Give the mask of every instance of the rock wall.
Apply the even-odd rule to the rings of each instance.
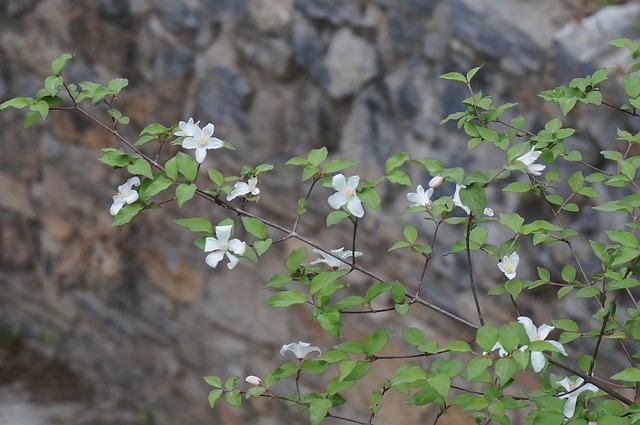
[[[333,156],[343,156],[360,162],[357,172],[366,177],[382,173],[386,157],[406,149],[416,157],[435,156],[449,166],[496,165],[498,160],[489,148],[466,153],[464,136],[452,126],[437,125],[444,116],[460,109],[460,101],[467,96],[463,86],[436,78],[447,71],[463,71],[484,63],[475,83],[498,102],[516,101],[532,130],[558,109],[540,102],[535,93],[602,66],[620,63],[625,59],[604,43],[618,36],[633,36],[632,24],[640,15],[640,5],[631,3],[599,9],[595,1],[513,0],[269,0],[105,0],[69,2],[61,0],[5,0],[0,6],[0,100],[35,93],[49,69],[50,61],[63,51],[78,54],[65,76],[76,81],[127,77],[131,83],[119,103],[132,122],[124,135],[132,137],[150,122],[173,123],[191,117],[216,124],[216,135],[232,142],[238,151],[210,155],[209,163],[228,173],[237,173],[241,164],[277,163],[325,145]],[[206,400],[208,389],[201,377],[208,374],[262,374],[281,361],[277,352],[281,344],[302,339],[327,348],[337,341],[323,336],[305,308],[284,312],[263,305],[268,292],[258,290],[272,273],[282,272],[284,253],[297,245],[278,246],[256,267],[244,260],[233,272],[205,267],[203,253],[192,245],[192,235],[170,223],[172,218],[204,214],[218,221],[225,216],[196,200],[184,212],[172,206],[146,213],[125,227],[112,227],[108,210],[113,190],[127,175],[96,162],[101,147],[119,145],[80,116],[53,111],[49,120],[24,131],[19,112],[2,111],[0,123],[0,326],[18,328],[29,346],[64,363],[79,375],[88,396],[81,413],[63,422],[69,424],[269,424],[306,421],[274,403],[255,400],[239,411],[221,404],[212,411]],[[368,212],[363,224],[362,261],[391,279],[414,282],[421,271],[415,260],[386,255],[386,249],[401,233],[397,217],[407,203],[403,196],[383,190],[385,213]],[[444,307],[459,312],[473,311],[462,268],[454,256],[438,259],[430,280],[428,297]],[[290,171],[265,176],[260,211],[288,226],[294,217],[296,193],[304,190]],[[594,154],[611,143],[616,126],[630,128],[626,118],[582,107],[574,116],[581,131],[572,142],[590,146]],[[324,192],[312,199],[312,217],[303,219],[301,231],[333,248],[349,244],[341,228],[325,229],[321,217],[328,212]],[[428,311],[412,315],[408,324],[424,327],[437,338],[466,332]],[[430,418],[430,411],[399,407],[385,410],[380,423],[410,424]],[[502,277],[492,261],[478,265],[481,286],[488,287]],[[553,314],[544,303],[545,293],[532,297],[528,312],[545,321]],[[497,192],[490,194],[494,209],[505,211],[528,208]],[[553,269],[569,259],[561,248],[537,262]],[[363,414],[369,396],[353,393],[353,415]],[[368,330],[366,324],[348,320],[346,339]],[[587,232],[596,232],[600,224],[587,218],[576,226]],[[494,308],[496,320],[511,320],[511,314]],[[535,262],[524,261],[523,271],[534,276]],[[451,412],[441,423],[464,423]],[[462,236],[449,231],[442,240],[451,243]],[[375,316],[372,324],[397,320]],[[398,365],[390,364],[380,372],[387,375]],[[429,176],[413,173],[416,184]],[[509,236],[494,232],[491,237],[499,241]],[[383,376],[367,379],[372,386]]]

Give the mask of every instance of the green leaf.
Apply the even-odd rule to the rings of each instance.
[[[214,407],[217,400],[222,396],[223,392],[224,391],[220,389],[211,390],[208,396],[208,400],[211,407],[212,408]]]
[[[334,349],[345,352],[353,354],[359,354],[364,352],[364,343],[357,341],[347,341],[340,344],[333,346]]]
[[[48,115],[49,110],[49,106],[47,102],[43,100],[41,100],[30,106],[30,110],[38,113],[42,119],[46,119]]]
[[[232,390],[234,391],[226,392],[225,394],[225,398],[228,404],[235,407],[239,407],[241,405],[242,397],[241,399],[241,394],[239,390]]]
[[[331,271],[323,271],[318,274],[311,280],[310,287],[310,292],[312,295],[317,293],[328,285],[334,282],[338,279],[350,272],[347,268],[343,270]]]
[[[318,166],[327,158],[328,152],[327,148],[325,147],[321,147],[323,148],[311,150],[309,154],[308,155],[308,161],[313,165],[317,167]]]
[[[404,164],[410,157],[409,152],[405,151],[394,155],[386,161],[385,168],[385,173],[388,174],[393,170]]]
[[[569,265],[565,265],[562,270],[561,275],[562,279],[566,282],[570,284],[574,282],[576,275],[576,270],[573,266]]]
[[[375,298],[384,292],[389,291],[393,287],[394,283],[392,282],[379,282],[374,284],[367,290],[366,295],[366,302],[369,303]]]
[[[201,232],[211,234],[213,234],[214,230],[214,226],[210,222],[210,221],[204,218],[186,218],[182,219],[175,219],[173,222],[182,227],[184,227],[193,232]]]
[[[267,227],[262,221],[255,218],[243,216],[242,221],[243,225],[247,232],[248,232],[254,236],[259,239],[265,239],[267,235]]]
[[[512,212],[514,213],[501,213],[500,216],[499,222],[504,225],[510,228],[514,233],[518,233],[524,222],[524,218],[522,218],[518,213]]]
[[[482,217],[483,215],[486,204],[486,196],[484,191],[479,184],[474,182],[470,184],[466,187],[460,189],[460,200],[463,205],[467,206],[476,217]]]
[[[53,74],[58,76],[61,75],[63,69],[67,61],[75,56],[76,55],[66,53],[62,53],[55,59],[54,60],[51,65]]]
[[[177,161],[177,157],[174,156],[165,163],[165,172],[168,177],[172,179],[176,179],[178,174]]]
[[[492,361],[490,358],[482,356],[477,356],[468,361],[466,369],[466,380],[472,381],[477,378],[481,376],[492,363]]]
[[[489,322],[480,328],[477,332],[476,341],[480,347],[483,351],[490,352],[497,341],[498,335],[498,330],[494,324]]]
[[[112,225],[116,226],[125,224],[131,221],[133,217],[134,217],[145,207],[141,203],[137,202],[125,206],[120,210],[114,218]]]
[[[322,171],[326,174],[330,174],[335,173],[354,166],[357,165],[357,162],[341,158],[337,158],[326,163]]]
[[[619,281],[615,281],[609,282],[606,286],[606,290],[615,290],[632,288],[640,286],[640,280],[633,278],[626,278]]]
[[[152,181],[149,185],[144,191],[141,188],[140,192],[140,196],[143,201],[145,201],[160,193],[170,187],[173,183],[172,181],[163,177],[161,177]]]
[[[190,182],[194,181],[196,177],[198,168],[198,164],[193,157],[182,152],[178,152],[176,156],[177,162],[177,168],[180,173]]]
[[[458,81],[460,82],[467,83],[465,76],[459,73],[455,72],[448,72],[438,77],[440,78],[450,80]]]
[[[272,244],[273,243],[272,239],[266,239],[264,240],[259,240],[255,242],[253,246],[256,251],[257,255],[260,256],[264,254]]]
[[[141,175],[148,178],[153,178],[153,174],[150,165],[145,159],[139,158],[127,166],[127,170],[132,174],[137,175]]]
[[[24,128],[27,128],[31,126],[37,122],[40,117],[39,113],[35,111],[30,111],[25,115],[24,120]]]
[[[640,369],[638,368],[629,367],[618,373],[611,376],[611,380],[612,379],[628,382],[636,382],[640,381]]]
[[[408,242],[412,244],[416,241],[418,232],[416,228],[410,224],[406,224],[404,227],[403,234],[405,238]]]
[[[326,416],[329,410],[332,406],[331,400],[323,399],[311,401],[309,408],[309,414],[311,425],[319,425]]]
[[[197,188],[195,184],[191,183],[192,184],[186,183],[182,183],[176,187],[176,200],[179,206],[182,207],[182,205],[193,197],[195,193]]]
[[[640,79],[630,74],[626,73],[623,75],[622,82],[623,88],[626,94],[631,98],[637,98],[640,94]]]
[[[451,385],[451,379],[447,374],[443,373],[438,373],[427,378],[427,381],[431,387],[437,391],[440,396],[447,398]]]
[[[291,252],[287,258],[285,263],[288,270],[292,273],[296,272],[303,262],[307,255],[306,247],[301,247]]]
[[[459,340],[455,340],[450,342],[439,348],[438,352],[449,352],[447,351],[456,352],[471,352],[472,350],[468,343],[464,341]]]
[[[221,379],[219,376],[205,376],[204,379],[206,383],[216,388],[221,388],[223,387]]]
[[[207,168],[208,175],[210,180],[218,186],[222,186],[224,183],[224,176],[220,171],[210,168],[208,170]]]
[[[35,101],[33,98],[19,97],[15,97],[17,98],[10,99],[0,104],[0,110],[10,108],[21,109],[35,103]]]
[[[388,173],[388,178],[390,182],[407,186],[412,186],[411,180],[407,173],[401,170],[395,170]]]
[[[302,292],[298,290],[290,290],[288,291],[278,292],[265,300],[265,303],[274,307],[287,307],[291,305],[299,304],[303,304],[307,302],[307,296]]]
[[[117,78],[109,81],[107,85],[110,90],[111,90],[113,94],[118,94],[123,88],[127,86],[129,82],[127,79],[123,78]]]
[[[365,340],[365,344],[364,348],[365,354],[369,356],[373,355],[381,350],[387,344],[388,340],[388,336],[395,331],[382,328],[374,331],[368,335]]]
[[[423,345],[426,341],[426,336],[423,330],[414,327],[406,327],[402,329],[403,336],[406,342],[411,345],[418,346]]]
[[[379,193],[374,189],[369,187],[363,189],[358,195],[361,201],[371,208],[371,209],[376,211],[380,210],[380,206],[381,200]]]
[[[327,227],[331,227],[333,225],[338,223],[349,216],[350,215],[346,212],[342,210],[337,210],[339,211],[333,211],[329,213],[326,219],[326,225]]]
[[[466,81],[469,82],[470,82],[475,74],[480,70],[481,66],[477,66],[479,67],[475,67],[468,71],[466,75]]]

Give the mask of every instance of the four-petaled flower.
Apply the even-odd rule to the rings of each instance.
[[[138,192],[133,189],[134,186],[140,186],[140,181],[139,177],[135,176],[130,178],[123,184],[118,187],[118,194],[113,197],[113,201],[112,205],[110,209],[110,215],[115,216],[123,208],[125,204],[130,204],[138,200],[139,196]]]
[[[551,331],[556,327],[544,324],[537,328],[529,317],[523,316],[518,317],[518,322],[524,326],[527,335],[531,342],[538,341],[544,341]],[[531,363],[534,371],[539,372],[544,368],[546,360],[543,353],[539,351],[531,351]],[[546,341],[558,348],[562,354],[566,356],[567,354],[562,344],[557,341],[551,340]],[[529,346],[525,345],[519,349],[524,350]]]
[[[430,188],[425,191],[421,185],[418,185],[415,193],[408,193],[406,196],[409,201],[413,203],[412,206],[430,207],[431,203],[430,197],[431,197],[435,189]]]
[[[522,162],[527,167],[527,172],[535,176],[539,176],[546,166],[541,164],[536,164],[535,162],[539,157],[542,151],[537,151],[532,147],[530,151],[519,157],[515,160]]]
[[[257,376],[253,375],[250,375],[245,378],[245,381],[251,384],[256,386],[260,386],[262,383],[261,379]]]
[[[318,249],[313,249],[313,253],[314,252],[322,256],[322,258],[319,258],[310,263],[312,265],[316,264],[323,263],[327,264],[330,268],[335,269],[344,269],[350,267],[348,263],[340,260]],[[346,250],[346,252],[342,246],[342,248],[331,250],[330,252],[345,261],[349,257],[358,257],[362,255],[362,253],[356,250],[355,254],[350,250]]]
[[[559,397],[566,400],[563,411],[564,416],[567,418],[572,418],[575,412],[576,402],[579,394],[585,391],[591,391],[595,393],[599,391],[595,385],[588,383],[583,385],[584,379],[578,376],[575,381],[569,380],[571,378],[567,377],[562,380],[556,382],[568,391]]]
[[[360,177],[358,176],[352,176],[347,180],[343,174],[336,174],[332,180],[332,186],[337,192],[332,195],[327,199],[332,208],[339,209],[346,204],[347,210],[356,217],[361,218],[365,214],[360,200],[357,195],[357,188]]]
[[[254,177],[249,178],[247,182],[237,182],[234,184],[234,188],[229,194],[226,199],[228,201],[232,200],[239,196],[244,196],[248,194],[257,195],[260,193],[260,189],[256,187],[258,182],[257,176],[252,176]]]
[[[244,255],[246,248],[246,243],[236,239],[229,240],[232,228],[232,225],[216,226],[215,231],[217,238],[211,237],[206,237],[204,252],[211,252],[206,258],[206,264],[213,268],[215,268],[219,262],[226,255],[229,261],[227,265],[228,269],[233,269],[239,261],[238,256]]]
[[[300,341],[296,343],[285,344],[281,347],[280,352],[283,357],[286,353],[286,351],[291,351],[295,356],[298,360],[302,360],[310,353],[315,351],[321,354],[321,350],[316,346],[311,346],[310,343]]]
[[[519,261],[519,256],[515,251],[509,256],[504,256],[501,262],[497,263],[499,268],[506,276],[509,280],[515,278],[518,265]]]
[[[174,133],[179,136],[186,136],[182,143],[182,147],[186,149],[195,149],[196,162],[202,163],[206,157],[207,151],[209,149],[218,149],[224,146],[224,142],[223,141],[212,136],[214,132],[214,125],[210,123],[203,128],[198,127],[199,122],[195,123],[191,117],[188,122],[180,122],[179,124],[180,130]]]
[[[456,189],[453,198],[454,205],[455,205],[463,209],[467,214],[468,216],[470,213],[470,209],[461,202],[460,195],[460,190],[466,187],[466,186],[458,184],[456,184]],[[491,217],[494,215],[494,211],[490,208],[485,208],[483,213],[487,216]]]

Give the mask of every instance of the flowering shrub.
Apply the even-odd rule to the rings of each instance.
[[[274,293],[265,301],[273,307],[309,306],[311,316],[331,335],[341,335],[343,315],[390,314],[409,315],[412,309],[425,308],[474,332],[472,340],[449,339],[444,345],[428,337],[424,329],[408,326],[398,329],[377,328],[364,338],[321,348],[306,342],[283,344],[280,354],[297,359],[244,378],[249,388],[237,376],[204,378],[213,387],[208,398],[212,407],[222,395],[233,407],[254,396],[282,402],[308,414],[311,424],[319,424],[326,418],[361,424],[373,424],[386,396],[391,391],[404,394],[407,406],[437,405],[435,422],[456,405],[479,423],[511,424],[512,411],[522,409],[528,424],[632,424],[640,422],[638,350],[640,313],[635,296],[640,248],[638,240],[640,189],[635,179],[640,157],[631,155],[633,145],[640,143],[640,134],[618,129],[618,140],[627,143],[627,149],[601,151],[603,158],[616,164],[613,173],[584,162],[579,150],[568,150],[564,142],[576,131],[555,117],[536,133],[528,129],[522,117],[505,120],[502,115],[515,104],[493,105],[493,99],[473,90],[472,81],[479,67],[464,74],[452,72],[441,77],[464,84],[471,94],[461,111],[447,117],[441,122],[456,121],[469,137],[469,150],[483,143],[492,144],[505,160],[500,168],[481,171],[450,167],[435,158],[413,158],[409,152],[399,152],[387,160],[383,176],[346,176],[340,173],[357,164],[344,158],[329,159],[326,147],[310,151],[307,157],[294,157],[283,165],[300,169],[301,181],[310,183],[306,195],[297,200],[297,216],[291,228],[247,211],[243,206],[260,200],[259,175],[275,170],[274,164],[245,165],[237,176],[226,176],[215,168],[202,169],[208,150],[234,147],[229,143],[213,137],[214,124],[203,126],[192,118],[169,127],[155,123],[144,128],[135,142],[125,139],[117,128],[130,120],[113,105],[128,80],[115,78],[104,85],[92,82],[70,83],[63,78],[63,67],[72,56],[64,53],[53,62],[51,74],[35,98],[19,97],[1,103],[0,108],[26,108],[25,126],[30,126],[53,110],[76,111],[114,135],[124,147],[103,149],[102,162],[111,167],[126,168],[132,176],[118,190],[110,210],[114,225],[124,225],[145,210],[163,206],[157,196],[166,192],[182,208],[196,195],[233,215],[216,224],[205,217],[177,219],[175,223],[197,234],[196,244],[206,253],[205,263],[215,269],[225,257],[230,270],[241,261],[257,261],[274,244],[294,237],[307,246],[292,251],[284,261],[287,272],[273,276],[266,285]],[[406,214],[415,214],[434,223],[431,234],[406,223],[400,239],[389,248],[421,257],[424,265],[417,288],[401,281],[390,281],[359,264],[358,222],[366,219],[364,209],[381,210],[381,198],[376,188],[388,184],[404,188],[407,201]],[[469,291],[474,300],[477,321],[473,322],[423,298],[422,291],[441,226],[462,235],[449,249],[448,254],[464,253],[467,261]],[[590,241],[592,259],[597,259],[601,269],[589,273],[583,265],[586,260],[573,249],[573,241],[583,236],[562,222],[560,212],[580,213],[576,198],[599,198],[595,185],[627,188],[627,196],[592,207],[601,214],[622,213],[628,218],[624,229],[605,229],[608,241]],[[635,117],[640,116],[640,79],[632,74],[640,69],[639,61],[623,74],[622,85],[629,101],[618,107],[604,101],[598,85],[609,78],[609,67],[539,95],[544,99],[558,103],[565,116],[578,103],[612,108]],[[519,313],[518,298],[524,291],[543,286],[557,289],[558,298],[570,296],[580,300],[600,326],[592,330],[562,316],[541,326]],[[353,235],[351,248],[328,249],[297,230],[313,190],[328,187],[327,201],[333,210],[326,217],[326,226],[341,226]],[[527,242],[544,249],[549,244],[565,244],[573,259],[558,274],[539,266],[537,280],[517,278],[520,244]],[[528,193],[552,208],[552,222],[541,217],[528,223],[518,212],[495,213],[487,204],[485,189],[491,185],[505,192]],[[473,269],[471,251],[485,252],[505,275],[506,280],[480,295]],[[338,407],[348,402],[342,393],[355,386],[369,393],[369,415],[359,418],[341,416]],[[629,362],[610,375],[597,366],[604,340],[614,340]],[[379,361],[405,359],[392,376],[387,376],[372,390],[359,382]],[[514,319],[501,325],[484,319],[483,296],[500,297]],[[499,246],[487,243],[487,223],[506,227],[512,236]],[[163,160],[146,155],[139,147],[151,143],[160,147],[167,141],[176,146]],[[326,374],[329,384],[314,391],[302,391],[299,383],[311,374]],[[422,184],[414,185],[404,168],[410,166],[421,167],[432,176],[425,190]],[[394,353],[387,345],[390,335],[399,330],[411,355]],[[536,377],[538,387],[518,396],[514,391],[523,373]],[[83,105],[87,102],[105,105],[112,123],[101,121]],[[640,56],[640,43],[621,38],[611,44],[629,50],[635,60]],[[575,162],[582,168],[564,180],[554,163]],[[349,287],[350,275],[360,273],[370,282],[361,292]],[[575,353],[575,340],[592,340],[590,353]],[[289,379],[295,381],[295,393],[284,394],[277,383]],[[245,242],[233,237],[235,227],[242,226],[253,239]],[[443,194],[440,188],[445,181],[456,185],[454,194]],[[307,247],[320,257],[308,262]],[[619,308],[623,299],[631,301],[629,309]],[[388,307],[374,309],[373,301]],[[456,217],[456,206],[466,213]]]

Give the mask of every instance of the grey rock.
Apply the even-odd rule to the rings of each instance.
[[[331,96],[338,99],[354,94],[368,81],[375,77],[379,71],[378,62],[375,48],[371,44],[348,29],[342,28],[335,33],[322,64],[323,68],[327,71],[328,79],[326,89]]]
[[[120,19],[127,16],[129,13],[129,2],[126,0],[98,0],[98,7],[101,13],[110,18],[118,18]]]
[[[228,20],[239,21],[247,14],[248,0],[204,0],[204,7],[206,12],[208,12],[214,21],[223,22]]]
[[[543,57],[545,49],[551,45],[552,39],[551,24],[541,11],[531,3],[516,3],[502,0],[498,1],[484,0],[454,0],[451,4],[451,12],[450,19],[452,34],[482,53],[494,58],[510,57],[525,70],[531,71],[538,68]],[[513,19],[514,16],[522,16],[526,13],[527,19]]]
[[[154,0],[154,4],[161,14],[163,23],[170,31],[174,31],[182,29],[197,29],[205,24],[202,12],[198,6],[192,2],[185,0]]]
[[[167,78],[184,77],[187,73],[193,69],[193,62],[194,56],[191,50],[186,46],[181,44],[177,44],[172,46],[168,46],[160,55],[155,58],[154,65],[155,75],[161,78]]]
[[[555,34],[557,53],[555,61],[555,74],[559,79],[566,80],[567,76],[584,76],[603,66],[611,66],[616,63],[622,63],[628,56],[626,49],[617,49],[606,43],[613,39],[623,37],[634,37],[634,24],[640,16],[640,4],[634,3],[629,3],[624,5],[606,7],[577,23],[573,22],[568,23]]]
[[[346,23],[354,25],[366,25],[368,18],[366,4],[358,4],[359,2],[351,0],[298,0],[297,5],[298,9],[311,18],[316,19],[326,20],[334,24],[342,24]]]
[[[246,79],[240,74],[233,69],[228,67],[220,67],[212,70],[205,80],[200,83],[197,90],[196,101],[198,110],[202,112],[204,118],[212,122],[230,121],[234,123],[243,131],[248,131],[248,123],[242,111],[246,106],[247,101],[251,92],[251,89]]]
[[[293,48],[295,60],[299,66],[311,75],[314,79],[322,84],[326,84],[329,78],[326,71],[322,66],[322,59],[327,51],[330,39],[329,33],[321,31],[314,26],[312,22],[303,15],[296,11],[293,16],[293,21],[291,31],[291,41]]]
[[[293,60],[293,51],[290,46],[283,40],[279,38],[265,37],[253,37],[249,39],[240,39],[238,45],[239,48],[246,59],[255,64],[263,70],[279,78],[287,76],[290,72]]]

